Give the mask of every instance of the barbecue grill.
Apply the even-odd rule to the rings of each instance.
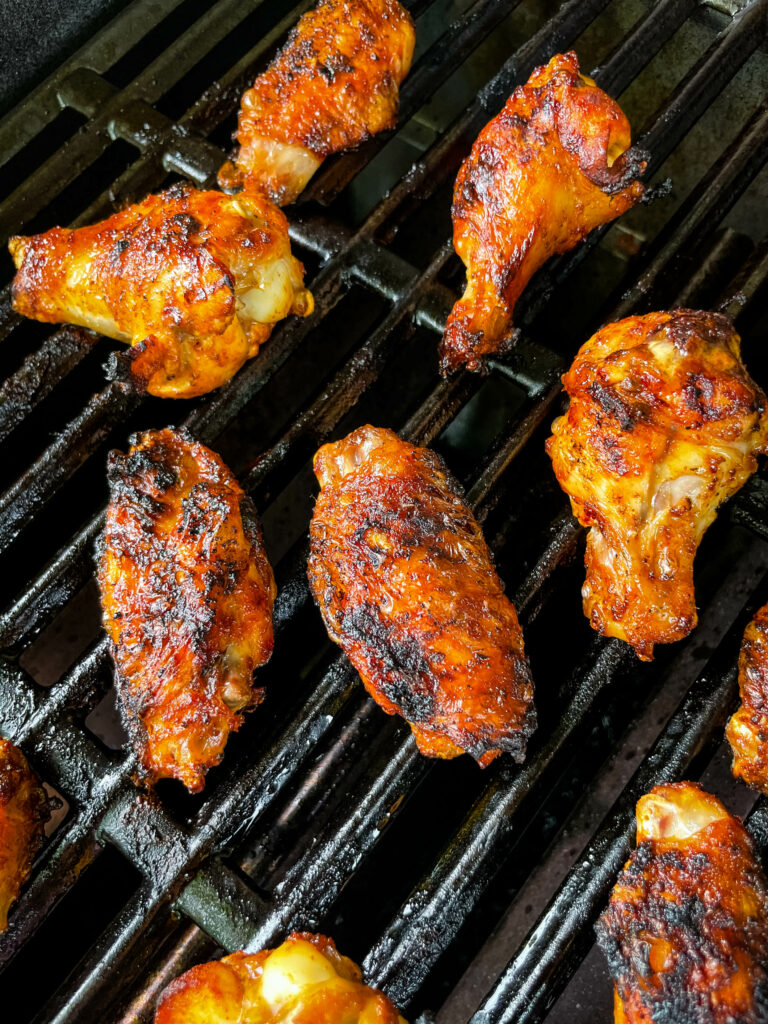
[[[643,665],[627,645],[594,636],[581,612],[583,532],[573,520],[542,449],[550,421],[560,409],[560,377],[579,345],[605,320],[679,304],[727,310],[743,335],[746,366],[768,386],[764,300],[768,287],[768,55],[768,0],[411,0],[417,24],[417,60],[402,89],[399,129],[326,162],[289,214],[294,251],[306,264],[317,313],[281,323],[261,352],[224,387],[201,400],[169,402],[136,395],[103,374],[114,344],[84,330],[25,322],[11,311],[7,286],[0,302],[0,732],[18,744],[62,805],[0,945],[0,1003],[14,1022],[150,1021],[160,988],[192,964],[236,949],[276,944],[293,928],[326,931],[410,1017],[434,1012],[441,1023],[507,1024],[608,1019],[612,985],[593,949],[592,926],[633,843],[633,802],[658,781],[705,776],[768,852],[768,804],[730,781],[721,730],[735,702],[737,646],[748,618],[768,597],[768,482],[758,474],[721,514],[698,555],[699,630]],[[483,772],[467,758],[437,764],[419,756],[404,722],[386,717],[365,695],[355,672],[327,639],[306,584],[307,528],[315,489],[309,461],[317,446],[367,422],[392,427],[413,442],[435,446],[463,482],[525,627],[540,723],[522,767],[502,758]],[[182,424],[222,454],[259,507],[278,582],[276,655],[258,675],[268,700],[250,715],[198,797],[164,781],[150,797],[131,780],[135,762],[121,749],[107,645],[100,631],[92,555],[106,504],[105,455],[137,429]],[[182,177],[210,186],[229,146],[240,96],[309,4],[286,0],[134,0],[0,122],[0,236],[91,220]],[[628,112],[637,142],[650,152],[651,203],[591,235],[584,245],[541,271],[518,305],[519,343],[487,376],[436,377],[436,343],[463,276],[450,242],[450,194],[455,174],[477,133],[535,66],[570,47]]]

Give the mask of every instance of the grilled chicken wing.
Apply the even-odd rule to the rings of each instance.
[[[362,984],[360,969],[349,959],[341,955],[330,938],[306,933],[292,933],[280,947],[253,954],[239,952],[192,968],[169,985],[162,996],[155,1015],[155,1024],[406,1024],[386,994]]]
[[[536,68],[526,84],[515,89],[501,113],[482,130],[458,173],[452,210],[455,250],[467,268],[467,288],[449,316],[440,347],[441,372],[445,375],[463,367],[480,370],[485,356],[506,351],[512,343],[513,308],[531,277],[553,255],[569,251],[596,227],[613,220],[639,201],[644,187],[636,178],[646,167],[645,153],[630,147],[630,126],[619,105],[580,72],[576,54],[555,55],[546,66]]]
[[[729,320],[722,315],[683,309],[632,317],[606,326],[582,347],[563,381],[571,403],[566,415],[556,420],[547,446],[558,481],[571,500],[573,512],[589,531],[585,561],[588,574],[582,591],[585,613],[598,633],[621,638],[634,646],[640,658],[650,661],[655,643],[670,643],[687,635],[697,623],[693,578],[693,560],[703,534],[714,519],[719,505],[735,493],[757,468],[756,455],[768,449],[766,397],[748,375],[740,357],[740,340]]]
[[[608,907],[596,926],[598,941],[606,956],[616,985],[616,1024],[736,1024],[763,1024],[768,1018],[768,887],[751,840],[740,820],[730,815],[720,801],[691,782],[657,786],[637,804],[637,847],[616,883]]]
[[[532,683],[515,609],[506,596],[480,529],[441,460],[434,453],[401,441],[392,431],[366,425],[339,442],[321,447],[315,458],[315,471],[321,486],[311,525],[310,585],[332,639],[341,645],[361,676],[368,691],[388,714],[399,714],[408,720],[422,754],[447,758],[468,752],[484,766],[505,750],[522,762],[527,738],[535,727]]]
[[[410,68],[415,38],[412,18],[397,0],[321,0],[317,7],[302,17],[274,61],[243,96],[236,137],[239,147],[234,163],[227,162],[218,173],[221,186],[230,189],[244,184],[264,191],[275,202],[282,206],[297,198],[326,156],[356,146],[376,133],[394,127],[397,118],[399,86]]]
[[[36,236],[12,238],[9,244],[18,272],[13,283],[13,304],[16,311],[34,319],[78,324],[134,346],[127,361],[133,382],[159,397],[190,397],[204,394],[226,382],[267,340],[274,324],[289,314],[308,315],[313,309],[312,295],[303,287],[303,266],[292,256],[284,214],[261,196],[245,192],[233,198],[214,191],[202,192],[187,186],[175,186],[115,214],[98,224],[73,230],[57,228]]]
[[[29,875],[35,857],[43,841],[44,827],[50,815],[49,803],[45,792],[21,751],[8,740],[0,738],[0,932],[5,931],[8,924],[8,912]]]
[[[147,783],[169,776],[181,780],[192,793],[203,789],[205,770],[220,762],[229,733],[241,727],[242,713],[260,703],[262,692],[252,688],[252,671],[267,661],[273,649],[272,607],[275,595],[274,576],[265,554],[255,508],[219,457],[184,433],[164,429],[138,435],[128,455],[112,451],[109,463],[110,500],[100,556],[99,575],[105,628],[111,640],[116,666],[116,682],[124,722]]]
[[[733,773],[768,796],[768,604],[760,609],[745,631],[739,661],[739,687],[742,704],[729,721],[725,734],[733,751]]]

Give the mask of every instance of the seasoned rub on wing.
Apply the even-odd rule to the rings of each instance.
[[[567,413],[555,421],[547,447],[558,480],[582,526],[590,527],[585,558],[587,573],[582,593],[585,613],[598,633],[627,640],[644,660],[652,658],[654,644],[672,642],[686,636],[697,624],[693,575],[694,555],[719,506],[736,492],[757,468],[756,456],[768,447],[768,403],[762,391],[750,378],[740,357],[740,340],[729,320],[720,314],[682,309],[633,317],[605,326],[582,347],[562,381],[571,401]]]
[[[304,316],[313,311],[313,298],[303,283],[303,265],[291,255],[287,221],[281,211],[260,195],[245,192],[235,197],[185,186],[176,186],[128,207],[97,224],[72,230],[59,227],[35,236],[11,238],[9,245],[17,270],[12,292],[14,309],[25,316],[52,323],[70,322],[133,345],[129,355],[115,358],[112,374],[128,377],[136,386],[160,397],[194,397],[208,392],[228,381],[268,338],[275,323],[292,313]]]
[[[739,659],[739,688],[742,703],[727,725],[726,735],[733,752],[733,773],[748,784],[768,795],[768,605],[764,605],[756,614],[745,631]]]
[[[637,847],[619,877],[608,906],[596,926],[597,936],[615,982],[615,1024],[763,1024],[768,1018],[768,886],[751,839],[740,820],[730,815],[721,802],[691,782],[657,786],[637,804]]]
[[[397,118],[399,86],[410,68],[415,38],[413,20],[397,0],[321,0],[316,7],[302,17],[274,61],[243,96],[236,137],[239,147],[236,157],[221,168],[218,179],[223,188],[251,187],[262,190],[280,206],[295,200],[326,156],[358,145],[376,133],[394,127]]]
[[[454,247],[467,269],[467,288],[450,313],[440,347],[441,372],[445,375],[462,368],[481,370],[485,357],[507,351],[513,340],[513,316],[516,303],[534,273],[552,256],[572,250],[591,230],[618,217],[642,198],[644,188],[638,177],[646,167],[646,154],[631,147],[630,124],[618,104],[581,73],[575,52],[554,55],[548,64],[534,70],[527,83],[515,89],[501,113],[482,130],[457,176],[453,199]]]
[[[185,433],[168,429],[138,434],[129,453],[112,452],[109,464],[110,499],[99,565],[104,624],[112,642],[118,694],[123,719],[146,782],[173,776],[195,793],[203,788],[206,770],[221,760],[229,733],[242,725],[242,713],[260,703],[262,692],[253,688],[252,673],[270,657],[273,646],[272,610],[275,594],[274,578],[266,555],[254,506],[218,456]]]
[[[390,430],[364,426],[341,441],[321,447],[315,458],[315,471],[321,486],[311,525],[310,584],[331,638],[340,644],[360,674],[368,691],[387,713],[402,715],[409,723],[422,754],[451,758],[467,752],[484,766],[504,751],[523,761],[526,742],[535,727],[532,682],[516,611],[504,592],[480,528],[438,455],[405,442]]]
[[[354,962],[339,953],[331,939],[321,935],[293,932],[278,948],[251,954],[238,951],[222,959],[195,966],[173,981],[162,994],[155,1016],[155,1024],[407,1024],[385,993],[362,984],[360,971]]]
[[[44,827],[51,814],[47,795],[21,751],[8,740],[0,737],[0,933],[7,929],[9,911],[30,873],[33,862],[43,842]]]

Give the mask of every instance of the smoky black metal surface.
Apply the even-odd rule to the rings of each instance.
[[[354,671],[313,633],[302,538],[292,543],[278,561],[276,678],[266,677],[270,694],[284,672],[299,673],[301,640],[309,628],[316,664],[272,712],[263,733],[233,740],[203,799],[188,805],[139,793],[131,778],[132,760],[100,743],[83,724],[110,684],[107,644],[99,638],[49,690],[42,690],[23,664],[37,637],[92,576],[92,549],[103,515],[86,490],[80,519],[48,563],[24,575],[0,617],[0,730],[20,743],[40,772],[67,796],[71,813],[46,846],[0,945],[1,981],[10,977],[59,903],[77,894],[79,879],[96,871],[106,845],[140,873],[136,892],[37,1013],[39,1022],[94,1021],[123,1005],[126,1021],[151,1011],[150,993],[203,954],[277,941],[290,927],[325,927],[345,893],[366,871],[406,809],[446,778],[462,779],[462,766],[434,765],[419,757],[403,723],[386,719],[361,695]],[[409,171],[355,228],[340,216],[346,187],[386,149],[387,137],[327,163],[290,219],[293,242],[318,265],[310,280],[318,311],[312,320],[282,323],[262,353],[218,393],[170,412],[126,395],[117,384],[101,385],[95,337],[65,327],[37,340],[9,309],[7,291],[0,306],[0,356],[11,368],[0,388],[0,441],[11,454],[33,426],[39,451],[0,493],[0,547],[22,553],[63,495],[78,495],[78,480],[140,417],[179,417],[206,443],[237,445],[237,426],[271,397],[357,288],[381,301],[382,312],[335,364],[309,363],[318,381],[238,474],[263,509],[291,494],[316,446],[379,408],[405,437],[439,446],[481,398],[488,384],[466,373],[448,382],[426,377],[424,391],[399,404],[381,399],[382,382],[426,330],[431,346],[456,295],[455,266],[445,228],[422,263],[405,257],[396,240],[417,208],[438,198],[483,124],[534,66],[575,42],[611,0],[570,0],[553,8]],[[85,189],[70,219],[82,223],[165,181],[170,170],[206,184],[222,160],[221,133],[245,86],[307,4],[239,4],[222,0],[202,14],[157,4],[157,18],[180,17],[177,37],[121,84],[106,55],[129,63],[149,7],[140,1],[126,8],[120,29],[107,26],[86,63],[69,63],[30,103],[29,125],[14,111],[0,129],[15,160],[40,126],[56,124],[49,96],[86,118],[85,126],[22,177],[0,207],[0,234],[37,222],[122,140],[135,155],[99,195]],[[594,638],[547,699],[567,713],[535,739],[525,766],[496,766],[484,782],[464,782],[466,810],[430,858],[400,865],[407,888],[391,897],[367,946],[366,971],[405,1005],[411,1003],[492,884],[509,844],[536,818],[538,804],[570,761],[602,695],[638,675],[628,649]],[[517,395],[501,430],[464,475],[470,502],[497,538],[500,559],[510,547],[508,480],[533,447],[555,409],[564,362],[535,333],[555,287],[569,283],[606,231],[543,272],[525,300],[523,338],[509,361],[492,369]],[[765,162],[766,120],[756,105],[754,117],[630,269],[625,309],[660,302],[686,251],[702,255],[699,292],[714,303],[709,271],[725,249],[715,227]],[[757,0],[728,21],[641,133],[654,170],[660,167],[764,39],[768,3]],[[456,15],[418,58],[403,90],[401,129],[467,56],[522,2],[477,2]],[[580,542],[580,531],[559,503],[515,574],[513,594],[526,628],[547,615]],[[662,0],[650,6],[602,62],[597,78],[610,91],[623,91],[698,7],[693,2]],[[554,997],[585,935],[555,909],[546,920],[559,936],[541,965],[540,1005]],[[766,259],[757,252],[728,292],[732,313],[752,313],[766,282]],[[731,519],[767,536],[765,484],[755,479],[732,506]],[[224,70],[217,82],[188,82],[198,62],[219,47]],[[62,393],[81,378],[101,387],[70,414]],[[690,725],[689,749],[703,745],[716,727],[702,716]],[[664,754],[642,766],[648,778],[683,768]],[[194,101],[173,117],[167,97],[184,86]],[[245,25],[260,25],[250,49],[235,41]],[[664,660],[643,675],[642,688],[651,689]],[[174,924],[172,912],[187,915],[201,930]],[[56,425],[53,439],[40,427],[50,413]],[[8,353],[21,337],[20,358]],[[240,44],[234,63],[225,50]]]

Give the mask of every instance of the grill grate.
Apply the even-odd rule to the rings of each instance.
[[[768,279],[768,245],[720,223],[765,183],[768,115],[761,103],[768,0],[755,0],[717,15],[694,0],[526,2],[420,0],[412,5],[422,43],[403,90],[399,131],[327,162],[290,215],[293,244],[309,268],[317,315],[283,323],[261,353],[221,390],[197,402],[166,403],[128,395],[99,368],[110,346],[72,327],[46,331],[11,312],[7,287],[0,298],[0,445],[0,579],[0,730],[21,746],[46,781],[66,798],[69,812],[51,836],[0,944],[0,985],[16,986],[33,954],[54,954],[56,915],[109,860],[138,871],[134,889],[95,943],[69,952],[70,976],[30,997],[29,1019],[60,1022],[149,1019],[157,990],[190,964],[217,951],[273,943],[292,927],[325,927],[404,1008],[437,1010],[571,810],[547,811],[574,779],[589,781],[697,637],[641,666],[623,645],[591,636],[578,604],[580,533],[546,467],[540,444],[560,397],[559,378],[576,347],[601,321],[682,301],[726,306],[744,333],[748,365],[762,382],[759,305]],[[51,687],[40,686],[30,665],[53,644],[58,615],[92,598],[93,544],[103,523],[103,453],[137,426],[164,425],[170,418],[222,452],[264,514],[268,549],[277,560],[276,655],[260,677],[270,696],[234,738],[202,797],[188,798],[167,784],[149,799],[132,784],[133,759],[105,745],[88,725],[97,706],[109,707],[110,669],[106,641],[98,636]],[[542,721],[524,766],[434,764],[419,757],[403,723],[385,718],[365,696],[345,658],[332,650],[310,605],[304,567],[312,485],[307,463],[318,444],[376,417],[418,443],[435,444],[465,483],[526,628]],[[573,45],[600,60],[597,81],[615,96],[660,76],[670,54],[688,69],[648,115],[638,142],[651,152],[651,176],[680,154],[701,170],[686,196],[670,197],[593,235],[576,252],[552,262],[531,285],[520,307],[521,343],[485,380],[467,374],[435,383],[435,342],[461,282],[446,209],[453,176],[478,131],[536,64]],[[218,1],[201,12],[193,2],[136,0],[0,124],[0,150],[16,175],[0,208],[0,234],[89,220],[180,175],[210,185],[241,94],[308,3]],[[478,1024],[541,1020],[591,945],[591,925],[629,848],[632,803],[648,785],[704,769],[735,695],[735,654],[747,614],[768,595],[765,585],[739,602],[745,608],[710,657],[703,651],[684,699],[477,1012]],[[768,484],[758,476],[734,500],[702,550],[700,598],[703,609],[716,609],[720,575],[755,559],[768,539]],[[737,80],[742,116],[699,157],[689,139]],[[445,129],[429,102],[453,81],[461,64],[486,81]],[[517,47],[492,65],[489,47],[498,36]],[[767,812],[760,800],[748,823],[763,838]],[[58,115],[62,108],[86,118],[78,132]]]

